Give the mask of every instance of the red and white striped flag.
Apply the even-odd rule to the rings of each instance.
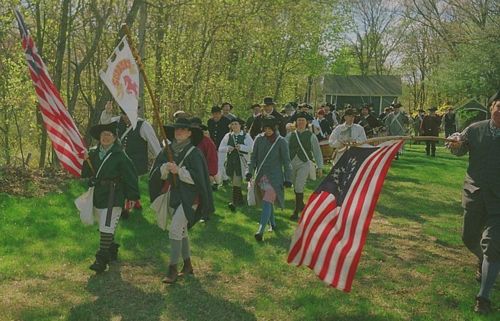
[[[298,266],[304,265],[314,270],[316,274],[321,280],[338,289],[349,292],[354,278],[373,214],[384,180],[393,158],[402,145],[404,141],[397,141],[378,147],[353,147],[347,150],[320,185],[310,197],[301,217],[299,224],[292,239],[288,257],[288,263]]]
[[[14,11],[21,35],[22,41],[22,46],[24,50],[31,78],[34,84],[43,120],[54,150],[63,167],[67,169],[70,173],[78,177],[81,175],[81,171],[84,158],[85,144],[71,116],[67,110],[62,100],[59,92],[53,83],[49,75],[46,67],[37,51],[36,46],[25,24],[21,13],[17,10]]]

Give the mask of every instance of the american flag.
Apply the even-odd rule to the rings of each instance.
[[[25,24],[21,13],[17,10],[14,11],[21,35],[23,47],[31,78],[34,84],[43,120],[54,150],[63,167],[67,169],[70,173],[78,177],[80,176],[82,165],[84,158],[85,144],[71,116],[67,110],[62,100],[59,92],[53,83],[48,73],[47,69],[38,52],[35,44]]]
[[[310,197],[301,217],[299,224],[292,239],[288,257],[288,263],[298,266],[304,265],[315,271],[316,275],[326,283],[338,289],[349,292],[354,278],[373,214],[384,180],[393,158],[402,145],[404,141],[392,141],[384,146],[374,147],[353,147],[347,150],[320,185]]]

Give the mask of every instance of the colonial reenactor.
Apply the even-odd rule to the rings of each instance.
[[[285,139],[279,135],[278,128],[280,124],[279,120],[271,116],[262,119],[262,130],[265,132],[256,138],[251,156],[251,161],[249,167],[249,171],[246,175],[246,180],[250,181],[253,175],[255,175],[255,193],[257,204],[262,206],[262,211],[258,230],[255,235],[256,241],[262,241],[265,227],[269,221],[273,230],[276,228],[273,205],[277,201],[280,207],[284,208],[284,187],[291,187],[291,168],[289,154],[288,145]]]
[[[217,187],[215,178],[217,174],[218,170],[218,152],[216,147],[214,143],[210,137],[207,126],[202,123],[201,119],[197,117],[193,117],[191,120],[192,125],[197,127],[201,129],[203,133],[203,137],[197,147],[201,151],[205,158],[207,163],[210,181],[213,186],[213,190],[217,190]]]
[[[170,194],[168,213],[172,215],[169,229],[170,251],[170,258],[168,274],[161,282],[168,283],[175,283],[178,276],[194,274],[192,265],[188,234],[188,230],[194,226],[203,216],[211,215],[214,211],[212,192],[207,165],[204,156],[196,146],[201,140],[204,134],[186,118],[178,118],[174,124],[166,126],[167,136],[173,138],[169,146],[172,152],[173,160],[169,162],[166,151],[162,151],[157,158],[150,175],[150,194],[152,201],[160,194],[165,185]],[[177,265],[182,254],[184,264],[182,270],[178,274]]]
[[[456,132],[457,128],[456,127],[456,115],[452,107],[449,107],[446,113],[443,115],[442,120],[442,126],[445,132],[445,137],[447,137]]]
[[[158,139],[151,124],[142,118],[138,118],[136,127],[134,130],[127,115],[122,111],[122,115],[113,119],[117,123],[118,137],[119,138],[124,150],[133,163],[139,176],[148,173],[149,167],[149,158],[153,159],[161,152],[161,147]],[[142,207],[140,202],[135,202],[135,209],[141,209]],[[128,210],[124,209],[122,216],[128,219]]]
[[[329,144],[336,149],[335,156],[333,160],[334,165],[340,158],[344,152],[346,147],[355,143],[359,143],[363,142],[367,140],[363,127],[359,125],[354,123],[355,115],[355,111],[351,108],[347,108],[344,113],[344,122],[336,127],[332,132],[329,138]]]
[[[361,110],[361,114],[358,122],[357,123],[363,127],[365,131],[367,138],[371,138],[375,136],[375,132],[378,128],[382,126],[382,123],[375,117],[371,114],[369,105],[364,105]]]
[[[416,136],[420,136],[421,132],[421,126],[423,119],[425,115],[425,110],[421,109],[419,109],[417,114],[414,118],[413,120],[414,134]],[[420,141],[419,141],[414,142],[419,145]]]
[[[286,136],[286,125],[281,114],[275,109],[276,103],[272,97],[265,97],[263,101],[263,111],[261,115],[255,119],[255,122],[251,132],[250,133],[251,137],[255,137],[261,132],[262,124],[262,120],[264,117],[273,116],[278,123],[278,128],[280,136]]]
[[[493,310],[491,306],[490,295],[500,270],[500,153],[500,90],[489,100],[491,119],[477,122],[469,126],[461,133],[448,138],[457,140],[448,144],[452,153],[459,156],[469,153],[469,164],[463,186],[462,204],[464,208],[463,230],[462,239],[467,248],[476,256],[479,262],[475,277],[481,284],[479,292],[476,297],[475,312],[482,314],[490,314]]]
[[[401,104],[397,102],[393,104],[393,111],[389,113],[385,119],[385,128],[386,126],[388,136],[405,136],[406,132],[407,125],[409,124],[409,120],[407,116],[401,111]],[[401,154],[403,147],[402,146],[400,151],[396,154],[396,159],[399,159],[399,155]]]
[[[113,122],[113,118],[116,116],[113,113],[113,100],[108,100],[110,101],[106,102],[105,107],[101,114],[99,122],[99,124],[108,124],[112,122]]]
[[[320,109],[316,112],[317,116],[312,122],[313,133],[315,134],[319,142],[323,140],[328,139],[329,135],[331,134],[332,130],[329,123],[325,117],[325,113],[324,109]]]
[[[295,112],[296,112],[293,104],[289,103],[287,103],[284,108],[285,109],[285,113],[283,116],[283,121],[285,124],[285,125],[293,121],[291,119]]]
[[[328,106],[328,111],[326,115],[325,114],[325,118],[329,124],[330,128],[333,130],[338,124],[338,119],[339,119],[338,115],[336,111],[336,105],[331,103],[326,103],[327,108]]]
[[[212,114],[212,118],[209,119],[207,123],[210,136],[213,141],[218,149],[223,138],[229,131],[229,125],[230,121],[228,117],[223,117],[221,108],[217,106],[213,106],[211,110]],[[218,152],[218,173],[216,178],[219,185],[224,181],[226,181],[229,179],[225,173],[224,165],[225,161],[225,154]]]
[[[117,259],[119,245],[114,242],[115,230],[126,199],[133,203],[139,199],[138,177],[134,165],[123,149],[117,138],[117,123],[113,123],[93,126],[90,131],[92,137],[99,141],[98,145],[89,151],[88,158],[92,166],[90,166],[87,161],[83,163],[81,178],[90,178],[89,185],[94,187],[93,200],[93,208],[94,216],[98,218],[100,237],[100,247],[96,254],[96,259],[89,269],[99,272],[105,271],[110,261]]]
[[[254,130],[254,122],[257,117],[261,115],[261,105],[259,104],[255,104],[251,105],[252,115],[248,118],[246,122],[245,127],[246,132],[250,134],[250,135],[253,140],[256,136],[252,136],[252,133],[256,133],[257,136],[260,132],[260,127],[258,130]]]
[[[285,137],[289,145],[289,153],[291,161],[291,181],[294,187],[295,197],[295,208],[293,214],[290,219],[297,220],[304,207],[304,188],[310,172],[310,161],[314,159],[317,169],[316,176],[321,177],[323,165],[323,159],[317,136],[307,129],[308,122],[313,119],[308,113],[300,112],[294,115],[294,119],[296,124],[296,130]]]
[[[244,204],[242,192],[242,178],[248,171],[248,164],[250,161],[250,156],[253,146],[253,140],[248,133],[245,133],[242,129],[244,122],[242,119],[236,118],[230,123],[231,131],[225,135],[219,147],[219,152],[226,154],[226,172],[232,184],[232,201],[227,205],[232,212],[236,212],[236,207]]]
[[[433,136],[438,137],[441,123],[440,117],[436,115],[437,107],[430,107],[429,110],[429,115],[424,116],[421,125],[421,134],[424,136]],[[426,141],[426,155],[429,156],[435,157],[436,147],[436,141]]]
[[[221,106],[222,111],[222,115],[230,120],[230,121],[235,119],[237,116],[230,112],[233,110],[233,106],[232,104],[228,102],[224,102]]]

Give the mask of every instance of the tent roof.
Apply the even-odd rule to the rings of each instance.
[[[457,108],[458,111],[458,109],[475,110],[483,111],[483,112],[487,113],[489,112],[488,108],[487,108],[476,100],[474,99],[470,99],[465,103]]]
[[[324,75],[324,84],[323,84],[325,93],[340,96],[402,96],[402,89],[401,78],[398,76],[346,76]]]

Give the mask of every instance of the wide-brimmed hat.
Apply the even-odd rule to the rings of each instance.
[[[95,139],[99,141],[101,132],[106,131],[113,133],[116,137],[117,133],[117,122],[111,122],[113,123],[105,124],[101,124],[93,126],[90,130],[90,131],[91,136]]]
[[[197,126],[203,130],[208,130],[208,128],[207,126],[203,124],[202,120],[198,117],[192,117],[191,120],[191,124],[196,127]]]
[[[263,100],[263,104],[266,105],[276,105],[276,103],[273,99],[272,97],[265,97]]]
[[[278,126],[280,122],[279,119],[278,119],[273,116],[268,116],[263,118],[262,119],[261,124],[261,128],[264,129],[265,127],[269,127],[274,129]]]
[[[494,95],[489,98],[488,102],[488,106],[492,105],[493,102],[499,100],[500,100],[500,90],[498,91],[494,94]]]
[[[305,118],[308,122],[313,120],[313,118],[309,113],[305,112],[296,112],[290,119],[291,122],[295,121],[299,118]]]
[[[180,128],[184,128],[188,129],[192,132],[191,141],[194,146],[198,145],[201,141],[203,137],[203,133],[201,128],[198,124],[194,124],[190,119],[180,117],[176,119],[175,123],[164,126],[165,131],[168,139],[172,142],[175,138],[175,129]]]

